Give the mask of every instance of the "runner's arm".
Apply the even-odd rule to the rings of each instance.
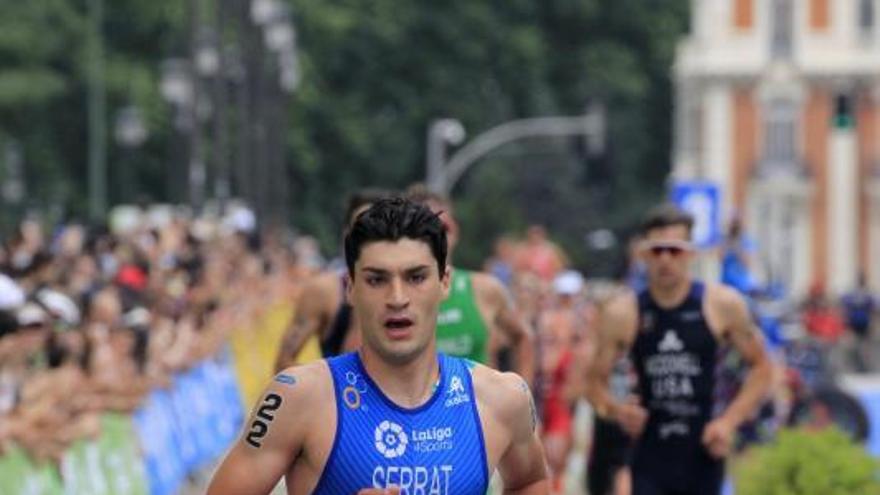
[[[314,385],[305,381],[310,379],[315,380],[314,375],[287,371],[282,373],[268,386],[244,427],[242,434],[229,451],[213,477],[207,491],[207,495],[268,495],[288,470],[301,451],[309,424],[303,411],[307,410],[307,404],[312,400]],[[280,376],[286,376],[284,383],[277,381]]]
[[[324,292],[318,280],[314,280],[305,286],[297,301],[291,321],[282,338],[281,346],[276,360],[275,367],[276,372],[291,366],[308,339],[313,335],[319,335],[323,323],[321,303],[324,297],[328,297]]]
[[[762,335],[754,323],[745,301],[738,293],[728,287],[721,287],[719,294],[720,307],[727,319],[726,331],[724,335],[747,363],[749,370],[742,387],[732,402],[724,412],[721,417],[731,422],[734,429],[749,418],[767,396],[771,385],[772,375],[772,364],[766,353]]]
[[[586,398],[600,418],[613,418],[617,403],[611,392],[609,380],[615,362],[629,350],[631,343],[628,337],[628,329],[634,329],[637,323],[634,311],[635,305],[631,295],[627,294],[616,297],[605,304],[598,313],[597,330],[597,344],[594,351],[594,355],[589,364],[586,379]]]
[[[534,350],[535,346],[534,336],[532,330],[515,308],[512,297],[501,283],[495,279],[484,274],[479,274],[481,279],[479,283],[484,286],[487,298],[495,309],[495,317],[492,327],[496,327],[505,334],[513,349],[516,357],[515,366],[515,371],[526,380],[529,384],[533,383],[535,362]]]
[[[541,495],[550,493],[548,474],[541,442],[537,432],[537,413],[532,394],[527,383],[520,377],[511,373],[501,375],[503,379],[498,385],[504,388],[504,396],[501,401],[501,417],[511,430],[511,444],[499,460],[498,470],[503,482],[505,495]]]
[[[600,342],[595,334],[596,329],[594,325],[592,335],[584,334],[580,339],[575,342],[572,348],[573,358],[570,365],[570,370],[566,376],[564,392],[567,401],[574,402],[582,397],[586,398],[588,390],[588,382],[587,378],[592,366],[593,361],[597,355]]]

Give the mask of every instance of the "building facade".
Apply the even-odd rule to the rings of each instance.
[[[858,272],[866,273],[873,288],[880,288],[880,28],[880,0],[692,0],[691,31],[678,48],[674,69],[676,90],[673,180],[705,179],[721,186],[723,219],[738,215],[757,242],[756,267],[762,280],[780,282],[796,296],[803,295],[814,284],[820,284],[834,295],[854,287]]]

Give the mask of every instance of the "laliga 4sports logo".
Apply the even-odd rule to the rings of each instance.
[[[451,426],[439,427],[435,426],[425,429],[412,429],[408,434],[399,423],[387,420],[383,420],[376,428],[374,432],[374,440],[377,451],[387,459],[394,459],[402,457],[409,448],[414,448],[416,452],[425,453],[439,452],[451,450],[454,446],[453,442],[454,430]]]
[[[405,454],[409,439],[407,435],[399,424],[386,420],[377,426],[374,433],[375,445],[378,452],[388,459],[395,459]]]

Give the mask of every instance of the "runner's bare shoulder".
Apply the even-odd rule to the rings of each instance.
[[[489,274],[478,272],[472,272],[472,284],[473,290],[478,300],[484,305],[491,310],[493,316],[507,309],[511,309],[512,299],[510,294],[506,287],[495,277]]]
[[[719,283],[707,283],[705,291],[704,310],[710,328],[718,337],[724,337],[727,333],[731,324],[744,318],[749,318],[750,314],[746,300],[735,288]]]
[[[530,403],[529,399],[528,386],[523,378],[512,372],[502,372],[477,363],[472,369],[472,376],[475,396],[477,400],[486,410],[490,411],[495,420],[506,425],[514,424],[523,414],[529,414]]]
[[[617,336],[625,340],[631,340],[636,329],[638,318],[638,301],[635,293],[627,288],[612,295],[600,305],[600,320],[602,330],[606,338],[614,336]]]
[[[254,408],[244,440],[253,447],[259,448],[263,442],[263,436],[267,442],[273,440],[272,435],[291,436],[292,441],[303,441],[311,430],[320,427],[322,423],[326,423],[326,416],[318,413],[317,409],[329,404],[332,408],[333,391],[332,378],[326,361],[321,360],[312,363],[286,368],[274,376]],[[267,428],[258,425],[261,421]],[[286,438],[279,438],[283,443]]]
[[[478,272],[472,272],[471,275],[472,284],[473,288],[478,294],[490,297],[497,297],[502,296],[506,293],[506,289],[500,281],[494,276],[486,273]]]
[[[303,309],[314,313],[327,312],[335,312],[338,305],[341,292],[341,286],[340,275],[335,272],[326,272],[315,275],[305,283],[299,296],[299,302],[298,306],[302,312]]]

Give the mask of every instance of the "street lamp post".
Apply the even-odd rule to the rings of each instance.
[[[280,0],[249,0],[248,15],[252,24],[244,28],[247,34],[244,38],[246,57],[247,78],[245,82],[249,105],[241,111],[248,114],[248,140],[250,166],[246,173],[251,186],[249,198],[255,207],[262,222],[269,224],[278,223],[286,217],[289,194],[286,177],[287,173],[284,157],[284,127],[286,112],[286,96],[297,88],[299,80],[298,62],[296,55],[296,31],[293,26],[291,9],[287,3]]]
[[[185,163],[187,191],[184,195],[188,198],[190,205],[197,210],[203,206],[208,175],[203,129],[203,125],[217,110],[218,103],[206,90],[206,85],[211,78],[219,77],[223,69],[220,42],[220,32],[203,21],[204,13],[198,0],[190,0],[187,4],[187,14],[190,29],[189,50],[188,59],[170,59],[163,63],[160,90],[165,99],[174,106],[176,128],[186,134],[188,143],[188,151]],[[178,181],[169,182],[169,188],[176,190]],[[218,155],[224,150],[217,150]]]
[[[192,95],[193,91],[189,75],[189,69],[187,60],[177,58],[171,58],[164,61],[161,67],[160,91],[163,97],[169,102],[176,106],[187,106],[192,99]]]
[[[268,212],[282,218],[288,195],[284,172],[284,127],[286,94],[296,91],[299,81],[296,38],[291,11],[285,0],[215,0],[212,20],[207,19],[208,11],[200,0],[187,0],[190,40],[187,58],[170,60],[163,64],[161,92],[174,109],[175,123],[180,135],[181,150],[188,143],[188,154],[173,167],[176,176],[183,167],[187,173],[186,181],[177,177],[169,183],[169,191],[187,183],[189,193],[175,194],[175,199],[187,196],[197,210],[206,198],[206,184],[210,181],[222,207],[232,194],[241,196],[254,206],[263,218]]]
[[[427,172],[426,185],[433,191],[444,194],[448,194],[467,169],[490,152],[505,144],[528,137],[549,136],[586,135],[588,151],[597,154],[601,153],[605,142],[605,116],[604,107],[597,102],[588,106],[584,115],[575,117],[542,117],[516,120],[505,123],[488,130],[476,137],[446,160],[444,155],[446,144],[459,144],[464,139],[464,130],[459,121],[452,119],[441,119],[433,122],[428,131],[427,154],[426,166]]]
[[[869,253],[877,253],[880,248],[880,160],[872,164],[870,176],[865,186],[870,200],[869,218],[872,218],[871,226],[873,234],[869,234]],[[867,274],[870,285],[877,287],[880,282],[880,268],[877,263],[871,263],[870,267]]]
[[[0,191],[5,205],[4,226],[8,228],[14,226],[17,219],[21,212],[21,205],[23,200],[26,196],[26,190],[24,178],[24,169],[21,148],[17,141],[10,139],[6,141],[3,150],[4,174],[2,187]]]
[[[197,212],[204,206],[207,172],[204,154],[204,146],[202,132],[202,121],[207,119],[213,110],[210,99],[205,95],[203,89],[202,78],[216,73],[219,65],[218,55],[209,39],[210,33],[203,27],[202,18],[202,3],[197,0],[188,0],[188,12],[191,36],[189,48],[192,71],[190,73],[193,98],[188,109],[191,116],[192,126],[189,135],[188,172],[188,198],[191,207]]]
[[[88,152],[89,188],[89,214],[92,220],[100,220],[104,216],[106,208],[106,125],[105,121],[106,99],[104,80],[104,59],[102,35],[103,11],[103,0],[89,0],[88,6],[90,26],[88,41],[89,69],[87,101],[88,105],[88,118],[89,140]]]
[[[132,105],[118,109],[115,119],[114,136],[117,144],[126,152],[119,164],[122,197],[130,202],[136,195],[136,182],[133,177],[134,165],[132,161],[132,151],[142,145],[147,138],[147,130],[139,108]]]
[[[175,146],[174,155],[183,161],[185,144],[181,134],[191,132],[194,125],[192,114],[189,109],[194,99],[194,90],[190,73],[190,64],[186,59],[178,58],[171,58],[164,61],[161,66],[160,92],[165,100],[171,104],[173,111],[173,120],[175,129],[180,133],[176,135],[174,140]],[[169,160],[166,173],[167,183],[166,188],[170,201],[176,201],[185,194],[181,193],[180,184],[185,181],[179,180],[180,168],[174,159]]]
[[[278,0],[251,0],[250,5],[250,13],[251,19],[257,26],[263,26],[267,24],[275,17],[282,6]]]
[[[433,121],[429,127],[427,139],[427,177],[426,184],[431,191],[442,191],[446,189],[445,165],[446,160],[445,151],[446,145],[456,146],[462,143],[465,138],[465,130],[461,122],[455,119],[446,118]]]

